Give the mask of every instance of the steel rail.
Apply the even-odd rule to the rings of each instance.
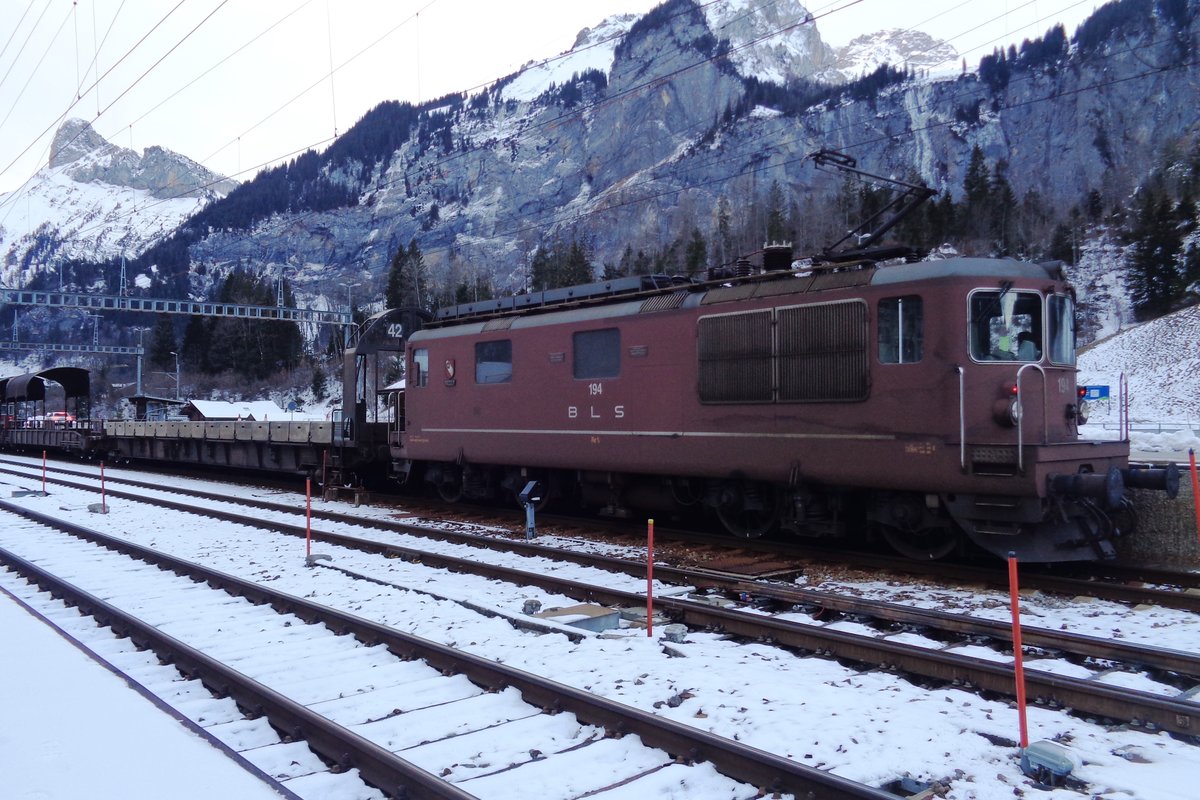
[[[655,574],[665,582],[750,594],[782,602],[826,608],[840,612],[971,636],[983,636],[1012,645],[1012,632],[1010,623],[860,598],[850,598],[825,592],[747,580],[745,576],[700,568],[679,568],[655,564]],[[1035,627],[1022,627],[1022,638],[1026,645],[1087,658],[1106,659],[1200,678],[1200,654]],[[344,534],[312,530],[314,538],[353,549],[399,557],[454,571],[473,572],[508,581],[535,584],[550,592],[562,592],[582,601],[629,603],[632,595],[605,596],[602,589],[514,569],[483,564],[477,561],[441,555]],[[366,524],[396,532],[493,549],[502,544],[504,550],[523,556],[547,558],[629,575],[643,575],[645,566],[625,559],[581,553],[526,542],[430,528],[385,520],[368,520],[348,514],[314,510],[312,516],[335,522],[360,526]],[[306,536],[307,528],[280,522],[272,522],[227,511],[197,508],[187,503],[158,499],[154,503],[176,510],[212,516],[232,523],[269,527],[287,535]],[[176,492],[205,499],[294,514],[300,510],[284,504],[246,498],[230,498],[211,492],[163,487],[144,482],[118,479],[141,487]],[[147,503],[147,498],[117,490],[110,495]],[[73,488],[91,488],[78,483],[54,479]]]
[[[1031,564],[1022,571],[1022,587],[1071,596],[1086,596],[1132,604],[1146,604],[1200,613],[1200,594],[1142,586],[1122,586],[1081,578],[1051,575]],[[1007,571],[954,563],[924,562],[892,558],[865,553],[837,550],[819,551],[820,557],[851,566],[925,576],[960,583],[981,584],[1007,591]],[[1200,572],[1194,573],[1102,564],[1096,569],[1121,577],[1186,588],[1200,588]],[[298,512],[294,505],[254,499],[230,497],[213,492],[191,489],[186,490],[127,478],[109,477],[109,481],[149,489],[180,493],[208,500],[241,504],[288,513]],[[728,537],[688,534],[686,541],[700,541],[796,558],[813,558],[812,548],[792,547],[776,542],[733,541]],[[452,541],[471,539],[485,547],[490,538],[461,533],[436,531],[423,526],[386,520],[370,520],[371,525],[400,532]],[[312,517],[357,525],[365,524],[362,517],[313,508]],[[661,539],[674,535],[669,529],[659,527],[655,533]],[[96,477],[58,467],[63,473],[92,479]],[[92,487],[63,480],[62,485],[86,490]],[[144,498],[115,491],[109,494],[137,500]],[[522,544],[510,540],[508,547],[520,552]],[[542,547],[542,555],[563,551]],[[32,470],[34,465],[19,465]]]
[[[419,768],[382,747],[314,712],[171,636],[1,547],[0,561],[56,597],[72,605],[121,636],[127,636],[139,647],[151,649],[166,663],[173,663],[186,678],[200,680],[211,692],[234,699],[243,711],[266,716],[275,728],[297,739],[304,739],[313,750],[331,763],[357,768],[367,782],[396,797],[409,797],[419,800],[477,800],[475,796]]]
[[[185,574],[253,602],[262,603],[310,622],[319,622],[339,633],[349,633],[369,645],[382,644],[401,659],[419,659],[447,673],[461,673],[478,685],[493,689],[517,688],[526,702],[552,712],[565,711],[575,714],[583,723],[598,725],[615,734],[635,734],[645,744],[686,762],[708,761],[722,774],[769,792],[791,793],[816,800],[839,799],[893,800],[895,795],[690,726],[685,725],[557,682],[408,634],[345,612],[290,595],[147,548],[1,500],[1,509],[181,574]],[[359,763],[357,754],[334,761],[366,771],[373,766],[368,751],[366,763]],[[306,734],[308,721],[299,718],[300,731]],[[286,717],[280,729],[289,730]],[[269,714],[272,706],[264,704],[264,711]]]
[[[908,674],[1011,696],[1016,692],[1012,667],[968,656],[894,643],[882,639],[717,608],[705,603],[661,596],[655,600],[659,609],[690,626],[714,629],[752,639],[766,639],[791,648],[904,672]],[[1027,692],[1045,705],[1069,708],[1121,721],[1187,735],[1200,735],[1200,704],[1029,669],[1025,672]],[[643,595],[553,577],[541,574],[335,534],[321,533],[321,539],[365,550],[415,559],[429,566],[493,577],[504,581],[534,586],[590,602],[637,607],[646,604]],[[307,533],[303,526],[266,522],[223,511],[214,511],[210,515],[224,520],[300,535]],[[0,500],[0,506],[34,518],[42,515]],[[198,510],[185,504],[165,503],[169,507],[183,506],[190,514]]]

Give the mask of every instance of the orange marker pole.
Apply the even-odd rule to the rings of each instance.
[[[1194,448],[1190,448],[1189,453],[1193,498],[1196,520],[1196,528],[1198,539],[1200,539],[1200,477],[1197,472],[1197,462]]]
[[[47,458],[47,451],[43,449],[42,458],[42,494],[46,495],[46,480]]]
[[[653,567],[654,519],[648,519],[648,534],[647,539],[648,543],[647,556],[647,598],[646,615],[647,637],[652,637],[653,633]]]
[[[311,556],[311,478],[306,478],[306,557]]]
[[[1012,632],[1014,655],[1014,664],[1019,720],[1021,749],[1028,748],[1028,736],[1026,712],[1026,702],[1025,681],[1023,669],[1023,656],[1019,613],[1017,567],[1017,561],[1014,553],[1010,552],[1008,559],[1009,569],[1010,599],[1012,619]]]

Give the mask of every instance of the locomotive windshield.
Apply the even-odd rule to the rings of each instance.
[[[1035,292],[1005,290],[1001,291],[979,291],[972,294],[970,301],[969,331],[971,355],[977,360],[1038,361],[1042,357],[1044,331],[1041,295]]]

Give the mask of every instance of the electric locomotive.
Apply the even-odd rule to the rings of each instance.
[[[876,531],[901,552],[917,558],[942,558],[971,542],[994,554],[1038,562],[1111,558],[1114,540],[1128,528],[1126,486],[1174,490],[1177,470],[1130,468],[1128,441],[1091,441],[1080,436],[1087,408],[1076,387],[1074,296],[1058,266],[1006,260],[961,258],[884,266],[871,262],[793,268],[789,249],[774,248],[761,273],[701,282],[639,277],[448,308],[423,321],[386,311],[364,333],[389,329],[405,342],[391,373],[403,372],[405,385],[381,392],[392,406],[384,424],[395,478],[425,481],[447,499],[513,496],[532,479],[543,482],[543,499],[561,498],[602,514],[663,516],[697,508],[714,514],[734,536],[756,537],[777,529],[801,536],[852,536],[865,529]]]

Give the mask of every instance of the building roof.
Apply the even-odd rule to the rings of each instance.
[[[184,409],[184,413],[193,416],[190,410],[194,410],[196,415],[206,420],[225,420],[282,421],[288,419],[287,412],[272,401],[231,401],[191,400]]]

